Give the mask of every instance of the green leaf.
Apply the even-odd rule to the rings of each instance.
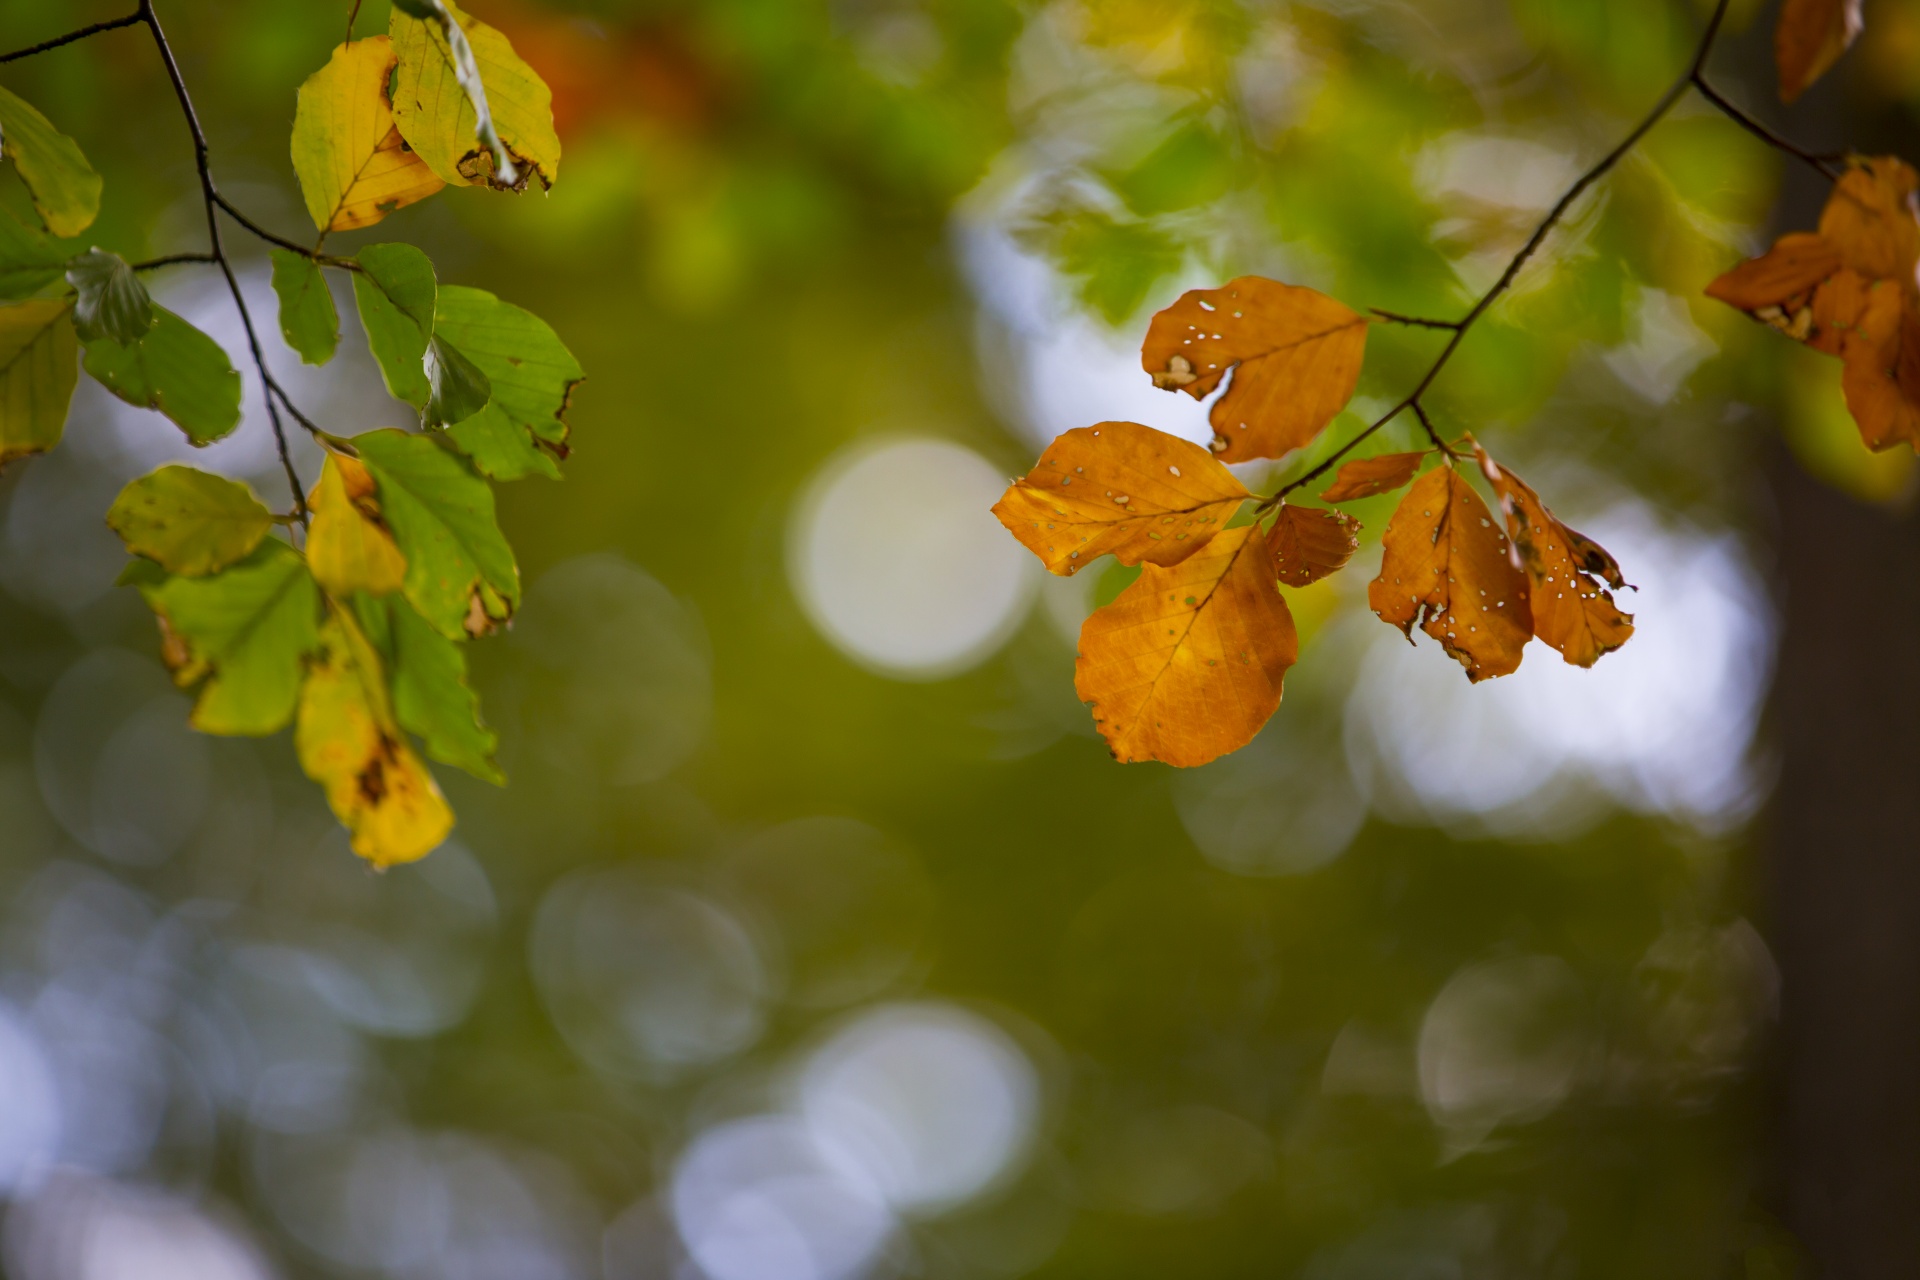
[[[0,468],[17,457],[47,451],[59,442],[76,382],[77,339],[69,319],[70,303],[65,299],[42,299],[0,306]]]
[[[279,302],[279,322],[284,341],[309,365],[322,366],[333,358],[341,335],[337,310],[320,266],[312,258],[287,250],[272,250],[272,285]]]
[[[421,738],[431,759],[460,768],[485,781],[503,785],[505,778],[493,758],[498,738],[482,721],[477,697],[468,684],[463,649],[437,631],[402,599],[354,596],[355,614],[370,641],[380,650],[392,675],[393,706],[399,723]]]
[[[98,214],[102,181],[73,140],[57,130],[38,110],[4,88],[0,88],[0,153],[13,160],[47,229],[57,236],[76,236],[92,224]]]
[[[426,418],[429,425],[452,425],[466,420],[487,406],[492,394],[489,378],[455,346],[437,334],[430,341],[426,362],[431,389]]]
[[[40,232],[24,225],[5,211],[0,209],[0,299],[11,300],[29,297],[62,276],[67,256],[57,245]]]
[[[455,454],[430,437],[386,428],[356,436],[351,441],[377,485],[381,513],[408,563],[402,593],[443,636],[456,639],[488,629],[511,614],[519,599],[518,573],[511,549],[497,526],[492,489]]]
[[[436,288],[432,263],[423,252],[408,244],[389,243],[366,246],[356,257],[362,269],[352,276],[356,302],[369,344],[391,395],[419,409],[426,408],[432,392],[423,361],[433,332]]]
[[[525,427],[511,419],[496,398],[481,411],[445,431],[453,444],[468,456],[478,470],[494,480],[510,480],[537,474],[556,480],[561,478],[560,470],[553,456],[536,445]]]
[[[573,388],[584,379],[584,371],[550,326],[526,310],[503,301],[485,290],[449,285],[439,292],[434,330],[455,345],[483,371],[491,383],[493,402],[509,420],[525,429],[542,448],[559,458],[566,458],[569,429],[564,417]]]
[[[192,577],[210,574],[244,558],[258,546],[273,524],[272,514],[244,484],[179,464],[169,464],[126,485],[107,513],[107,521],[132,553],[155,561],[173,573]]]
[[[126,403],[157,410],[178,425],[194,445],[205,445],[230,433],[240,420],[241,379],[218,342],[170,311],[155,304],[153,327],[143,339],[127,346],[106,338],[87,343],[84,364],[86,371]]]
[[[435,0],[433,7],[442,11],[428,16],[395,5],[389,27],[398,64],[393,83],[393,109],[397,127],[422,160],[447,183],[521,190],[536,176],[543,189],[552,187],[562,149],[553,125],[550,90],[500,31],[463,13],[451,0]]]
[[[163,652],[180,687],[201,686],[190,723],[206,733],[260,735],[275,732],[292,718],[307,656],[317,648],[320,594],[301,556],[284,542],[268,538],[244,560],[210,577],[171,577],[156,585],[141,585],[142,592],[163,622]]]
[[[77,293],[72,322],[83,343],[106,338],[127,346],[137,342],[152,329],[154,308],[150,295],[131,267],[117,254],[94,248],[69,260],[64,277]]]

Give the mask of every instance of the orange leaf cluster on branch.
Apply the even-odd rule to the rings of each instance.
[[[1233,381],[1213,407],[1213,452],[1137,423],[1109,422],[1064,433],[994,506],[994,514],[1054,573],[1070,577],[1104,554],[1143,569],[1140,577],[1082,627],[1075,686],[1117,759],[1197,766],[1246,744],[1278,708],[1286,672],[1298,657],[1298,635],[1282,588],[1304,588],[1341,570],[1358,550],[1359,521],[1341,511],[1284,503],[1282,496],[1317,470],[1253,507],[1253,523],[1233,523],[1253,495],[1222,462],[1281,456],[1312,443],[1348,402],[1357,384],[1368,319],[1311,289],[1246,276],[1217,289],[1191,291],[1151,320],[1142,361],[1160,388],[1208,395],[1232,372]],[[1633,629],[1606,589],[1624,585],[1611,555],[1552,517],[1531,489],[1479,451],[1482,469],[1503,504],[1505,534],[1445,448],[1349,460],[1322,497],[1331,503],[1358,500],[1406,487],[1430,457],[1444,460],[1411,487],[1386,528],[1383,568],[1368,589],[1373,612],[1406,632],[1420,625],[1477,680],[1516,670],[1525,643],[1535,635],[1583,667],[1624,642]]]
[[[1911,167],[1894,157],[1855,158],[1836,184],[1821,217],[1818,232],[1786,234],[1764,255],[1744,263],[1713,281],[1706,292],[1804,344],[1842,360],[1845,400],[1866,444],[1878,452],[1902,442],[1920,450],[1920,282],[1920,207],[1915,204],[1920,181]]]

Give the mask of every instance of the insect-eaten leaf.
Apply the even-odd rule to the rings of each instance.
[[[493,395],[490,380],[478,366],[443,336],[436,334],[430,340],[425,360],[431,391],[425,413],[427,424],[437,426],[451,426],[467,420],[486,407]]]
[[[4,88],[0,88],[0,154],[12,160],[47,230],[57,237],[77,236],[95,221],[99,210],[102,181],[73,139],[59,132],[37,109]]]
[[[392,396],[418,409],[425,409],[432,394],[424,359],[434,330],[434,316],[437,288],[432,263],[422,251],[410,245],[393,243],[365,246],[355,257],[362,269],[352,275],[356,304],[369,345]]]
[[[1334,483],[1320,495],[1323,500],[1331,502],[1346,502],[1379,495],[1399,488],[1410,481],[1428,455],[1426,451],[1382,455],[1352,460],[1342,465],[1336,474]]]
[[[1342,569],[1357,550],[1360,521],[1342,512],[1287,504],[1280,507],[1268,536],[1269,547],[1280,583],[1294,587],[1305,587]]]
[[[407,564],[402,589],[408,600],[441,634],[453,640],[484,632],[507,620],[519,604],[519,580],[513,554],[496,522],[493,489],[455,454],[430,437],[386,428],[354,437],[352,443],[376,485],[381,514]]]
[[[1352,398],[1362,363],[1369,321],[1342,304],[1312,289],[1247,275],[1215,289],[1192,290],[1153,317],[1142,351],[1142,363],[1157,387],[1202,399],[1213,392],[1232,369],[1233,382],[1209,412],[1215,435],[1210,448],[1227,462],[1279,456],[1310,443]]]
[[[1511,562],[1507,541],[1478,493],[1449,465],[1425,474],[1401,500],[1384,533],[1381,574],[1369,584],[1369,604],[1377,616],[1408,634],[1417,623],[1462,665],[1471,681],[1508,674],[1517,668],[1532,630],[1527,577]]]
[[[106,337],[85,344],[84,366],[87,372],[121,399],[138,407],[156,409],[180,427],[194,446],[206,445],[227,435],[240,423],[241,380],[223,348],[211,337],[167,309],[155,305],[151,330],[137,342],[125,345]]]
[[[1132,422],[1105,422],[1095,427],[1070,430],[1052,442],[1028,475],[1013,484],[992,510],[1002,523],[1055,574],[1070,576],[1101,555],[1111,553],[1121,564],[1175,564],[1196,552],[1218,533],[1250,495],[1244,485],[1205,450],[1182,439]]]
[[[70,318],[70,302],[65,299],[38,299],[0,306],[0,468],[17,458],[51,449],[60,441],[77,378],[77,340]]]
[[[1620,590],[1626,586],[1616,560],[1595,542],[1555,518],[1531,488],[1476,446],[1477,460],[1500,500],[1514,557],[1527,577],[1533,634],[1560,653],[1569,664],[1590,668],[1599,658],[1623,645],[1633,634],[1632,618],[1617,608],[1607,587]]]
[[[452,0],[436,0],[445,16],[420,17],[397,5],[392,10],[389,29],[398,63],[392,88],[395,119],[402,134],[432,171],[448,183],[520,191],[536,178],[543,190],[553,186],[562,149],[553,125],[550,90],[500,31],[465,14]]]
[[[1297,658],[1298,638],[1291,615],[1279,591],[1267,541],[1254,524],[1222,532],[1198,552],[1170,568],[1146,563],[1139,578],[1110,604],[1094,612],[1083,625],[1076,668],[1076,691],[1092,707],[1096,724],[1117,760],[1157,760],[1184,768],[1204,764],[1249,742],[1280,704],[1284,674]]]
[[[498,739],[482,720],[477,697],[468,685],[463,649],[430,626],[401,596],[382,600],[360,595],[354,601],[357,620],[391,669],[394,710],[400,725],[420,738],[429,757],[499,786],[506,780],[493,758]]]
[[[320,631],[320,646],[300,694],[295,746],[304,771],[323,787],[333,812],[350,833],[353,850],[378,868],[416,860],[436,849],[452,829],[453,815],[431,774],[410,746],[395,716],[379,657],[348,613],[336,608]]]
[[[284,542],[266,538],[243,561],[204,577],[164,576],[152,567],[131,577],[158,616],[162,627],[162,654],[181,688],[200,688],[190,722],[203,733],[265,736],[283,727],[293,713],[305,662],[316,647],[320,595],[302,557]]]
[[[341,335],[337,308],[320,266],[310,256],[276,248],[272,253],[272,286],[277,297],[279,325],[285,342],[309,365],[323,366],[333,358]]]
[[[154,308],[150,295],[131,267],[119,255],[95,248],[68,261],[64,276],[76,293],[73,316],[74,328],[83,343],[105,338],[126,346],[137,342],[152,329]]]
[[[292,160],[310,216],[322,233],[371,226],[396,210],[434,195],[446,185],[407,144],[395,125],[388,87],[398,61],[388,37],[376,36],[338,45],[327,63],[299,88],[291,142]]]
[[[491,388],[491,401],[482,411],[449,429],[448,435],[484,473],[496,479],[510,479],[534,473],[559,478],[556,461],[567,457],[569,429],[564,417],[573,389],[584,379],[584,371],[550,326],[534,315],[483,290],[458,286],[440,288],[435,311],[435,332],[457,347],[485,376]]]
[[[0,302],[27,298],[63,276],[69,254],[38,230],[28,227],[4,210],[0,210]]]
[[[1906,163],[1891,157],[1856,158],[1837,183],[1822,214],[1819,232],[1787,234],[1766,254],[1735,267],[1710,284],[1706,294],[1738,308],[1789,337],[1843,360],[1846,401],[1866,444],[1877,452],[1903,442],[1920,450],[1920,291],[1915,282],[1916,264],[1920,264],[1920,211],[1915,208],[1920,179]]]
[[[306,549],[312,575],[329,595],[342,600],[359,591],[378,596],[399,590],[403,584],[407,563],[382,519],[374,479],[358,460],[329,452],[309,503],[312,514]]]
[[[1781,100],[1791,104],[1844,54],[1860,33],[1863,25],[1861,0],[1784,0],[1775,33],[1775,53]]]
[[[273,524],[272,514],[243,483],[178,464],[169,464],[126,484],[107,513],[107,523],[119,535],[130,553],[152,560],[171,573],[186,577],[205,576],[244,559],[262,542]]]

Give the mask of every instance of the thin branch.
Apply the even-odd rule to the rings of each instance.
[[[216,189],[211,196],[213,204],[223,211],[241,227],[260,240],[312,260],[322,265],[355,271],[360,270],[359,264],[351,260],[328,255],[276,234],[262,227],[236,207]]]
[[[1369,309],[1370,313],[1384,321],[1410,326],[1446,330],[1458,330],[1462,322],[1409,316],[1375,307]]]
[[[1831,181],[1837,180],[1840,174],[1826,158],[1807,151],[1779,135],[1735,105],[1711,86],[1701,70],[1696,70],[1692,77],[1693,86],[1711,103],[1734,122],[1770,146],[1802,161],[1815,169]]]
[[[173,265],[189,263],[214,263],[219,261],[213,253],[195,253],[189,252],[167,255],[130,264],[131,268],[136,271],[144,271]]]
[[[262,382],[262,394],[282,466],[292,491],[296,515],[305,523],[307,512],[304,487],[292,462],[283,425],[274,398],[274,381],[267,367],[262,347],[237,279],[223,247],[217,209],[234,212],[219,195],[210,170],[208,143],[176,60],[153,8],[153,0],[141,0],[140,16],[151,33],[192,137],[209,238],[209,256],[219,266],[242,322],[252,358]]]
[[[282,405],[297,422],[312,435],[316,437],[323,437],[329,434],[324,431],[296,406],[280,383],[269,375],[265,382],[270,393],[278,398]]]
[[[1411,406],[1428,438],[1435,448],[1450,457],[1453,456],[1453,451],[1443,440],[1428,415],[1423,405],[1417,399]]]
[[[41,53],[109,31],[135,25],[145,21],[144,4],[142,10],[122,18],[95,23],[29,47],[23,48],[0,56],[0,65]]]
[[[1509,289],[1525,265],[1580,196],[1619,163],[1699,79],[1722,25],[1731,0],[1718,0],[1687,69],[1668,87],[1650,110],[1618,144],[1579,177],[1565,191],[1497,279],[1452,330],[1451,336],[1413,390],[1376,420],[1318,464],[1261,502],[1256,512],[1261,515],[1278,505],[1285,496],[1327,473],[1351,451],[1406,410],[1415,408],[1473,327],[1499,297]]]

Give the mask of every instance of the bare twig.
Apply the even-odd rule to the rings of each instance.
[[[1730,0],[1718,0],[1687,68],[1663,93],[1650,110],[1616,146],[1590,167],[1564,192],[1496,280],[1452,329],[1452,335],[1411,392],[1326,458],[1261,502],[1256,513],[1263,514],[1278,505],[1285,496],[1324,475],[1360,444],[1411,407],[1418,411],[1419,402],[1459,347],[1472,327],[1513,283],[1520,272],[1580,196],[1621,161],[1699,79],[1722,26]]]
[[[213,263],[218,260],[212,253],[195,253],[189,252],[167,255],[129,264],[134,271],[144,271],[172,265],[190,263]]]
[[[1839,178],[1839,171],[1833,167],[1828,158],[1809,152],[1779,135],[1735,105],[1713,88],[1705,78],[1703,71],[1696,69],[1692,77],[1692,83],[1699,93],[1731,120],[1769,145],[1811,166],[1831,181]]]
[[[1458,330],[1462,322],[1409,316],[1374,307],[1369,309],[1371,314],[1385,321],[1410,326],[1446,330]]]
[[[0,65],[44,52],[109,31],[139,24],[145,21],[144,7],[142,11],[117,19],[92,24],[40,43],[5,54],[0,56]]]

